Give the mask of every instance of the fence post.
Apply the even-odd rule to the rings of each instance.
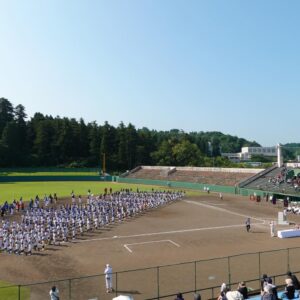
[[[289,256],[290,252],[289,254],[289,248],[287,248],[287,271],[290,271],[290,267],[289,258],[290,254]]]
[[[160,295],[159,286],[159,265],[157,268],[157,297],[159,300]]]
[[[21,287],[22,286],[18,285],[18,300],[21,300]]]
[[[195,294],[197,290],[197,270],[196,263],[197,263],[195,260],[194,264],[194,268],[195,280]]]
[[[118,272],[116,272],[116,286],[115,290],[116,294],[116,298],[118,295]]]
[[[258,275],[259,280],[261,277],[261,252],[258,252],[258,261],[259,267],[258,265],[259,275],[258,273],[259,277]]]
[[[228,256],[228,284],[231,289],[231,275],[230,260],[230,256]]]
[[[71,279],[69,279],[69,300],[73,299],[72,298],[71,291]]]

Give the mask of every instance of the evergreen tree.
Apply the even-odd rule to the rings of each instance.
[[[5,149],[3,158],[4,164],[12,167],[16,167],[20,165],[21,165],[21,163],[19,153],[19,148],[18,131],[18,127],[15,121],[12,121],[7,123],[3,130],[2,135],[2,143]]]
[[[15,120],[17,127],[16,138],[18,141],[17,151],[16,155],[18,156],[18,164],[24,166],[22,165],[26,165],[26,161],[28,157],[27,133],[27,125],[25,120],[27,116],[25,112],[25,107],[20,104],[16,106],[14,110],[15,114]]]
[[[137,133],[135,127],[130,123],[129,123],[126,129],[126,138],[127,146],[126,144],[127,160],[127,168],[130,169],[134,167],[135,167],[136,157],[137,136]]]
[[[101,144],[101,137],[99,128],[96,123],[97,122],[94,122],[88,125],[89,135],[89,151],[90,157],[89,162],[93,165],[101,165],[101,161],[102,155],[100,150]]]
[[[49,120],[45,120],[37,123],[36,128],[36,137],[34,143],[34,148],[38,165],[45,166],[53,166],[59,163],[60,162],[59,157],[53,157],[51,153],[51,150],[54,139],[54,131],[51,123]]]
[[[8,123],[12,121],[14,117],[14,111],[13,106],[8,100],[4,98],[0,98],[0,136],[1,138],[4,129],[7,124]]]
[[[195,132],[187,133],[182,130],[174,129],[167,131],[150,130],[146,127],[137,130],[130,122],[126,127],[122,121],[117,127],[112,126],[106,121],[102,127],[95,122],[86,124],[83,119],[65,118],[48,116],[37,112],[28,122],[24,106],[20,104],[15,107],[5,98],[0,98],[0,166],[91,166],[100,165],[105,154],[107,171],[122,171],[133,168],[138,165],[180,165],[209,166],[213,165],[224,166],[228,165],[229,161],[221,157],[221,152],[239,152],[243,146],[260,146],[255,141],[251,142],[244,139],[216,132]],[[299,148],[284,152],[287,156],[292,157],[299,153]]]
[[[117,130],[117,134],[118,152],[118,167],[120,171],[125,171],[128,166],[127,161],[127,144],[126,133],[126,129],[123,122],[121,122],[118,127]]]

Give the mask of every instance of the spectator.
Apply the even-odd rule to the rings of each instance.
[[[274,296],[272,292],[272,289],[270,285],[266,284],[263,288],[262,292],[261,293],[261,300],[275,300]]]
[[[59,300],[59,290],[55,287],[57,286],[53,286],[50,291],[49,293],[50,295],[50,300]]]
[[[277,286],[272,283],[272,278],[269,277],[267,280],[267,285],[271,287],[272,292],[274,300],[278,300],[278,297]]]
[[[221,291],[219,296],[218,296],[217,300],[227,300],[226,293],[225,291]]]
[[[267,274],[263,274],[261,281],[261,291],[264,291],[264,286],[268,284],[267,283],[268,278]]]
[[[242,294],[244,299],[248,299],[248,290],[246,286],[245,281],[244,283],[243,281],[239,283],[238,287],[238,291]]]
[[[184,300],[184,297],[183,299],[182,293],[178,293],[175,299],[176,300]]]
[[[201,300],[201,295],[198,293],[194,293],[194,300]]]
[[[226,294],[228,291],[229,290],[226,284],[224,283],[223,282],[220,289],[220,293],[217,299],[218,300],[227,300],[226,295]]]
[[[226,294],[226,296],[227,300],[242,300],[244,299],[242,294],[238,291],[228,291]]]
[[[222,283],[220,290],[220,291],[225,293],[229,290],[226,284],[227,283]]]
[[[297,277],[295,276],[297,275],[291,274],[293,273],[289,271],[288,273],[287,271],[287,278],[290,278],[291,279],[296,290],[299,290],[300,288],[300,284]]]
[[[286,283],[285,292],[283,293],[281,298],[283,299],[287,298],[290,299],[294,299],[295,297],[295,288],[294,286],[291,278],[287,278],[285,281]]]

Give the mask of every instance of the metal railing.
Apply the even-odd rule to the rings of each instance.
[[[0,287],[0,299],[7,300],[33,300],[48,299],[50,289],[53,285],[57,286],[60,292],[60,299],[65,300],[111,299],[115,296],[122,294],[130,294],[136,299],[165,299],[173,297],[179,292],[183,294],[191,294],[195,292],[200,292],[203,299],[211,299],[216,297],[223,282],[230,286],[235,287],[239,281],[246,281],[248,287],[254,290],[259,290],[260,286],[260,279],[263,273],[273,277],[277,284],[283,284],[286,272],[291,271],[295,273],[299,272],[300,268],[300,247],[295,248],[291,248],[251,253],[247,253],[225,257],[194,261],[118,272],[113,273],[113,284],[114,292],[109,294],[106,293],[104,274],[100,274],[75,278],[20,285],[15,285]]]

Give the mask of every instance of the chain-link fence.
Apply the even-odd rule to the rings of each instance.
[[[290,271],[297,273],[300,271],[300,247],[277,250],[243,254],[225,257],[155,267],[125,271],[113,273],[113,293],[106,293],[105,280],[104,274],[93,275],[91,276],[23,285],[13,285],[0,287],[0,299],[7,300],[34,300],[49,299],[49,292],[52,286],[56,286],[59,290],[60,300],[84,300],[95,299],[100,300],[112,299],[113,297],[121,294],[132,295],[134,299],[146,299],[173,298],[179,291],[192,299],[188,295],[201,291],[202,299],[210,299],[216,297],[220,291],[220,286],[223,282],[234,288],[239,281],[246,281],[249,288],[253,290],[258,290],[260,286],[260,279],[263,273],[273,277],[277,285],[284,284],[285,272]]]

